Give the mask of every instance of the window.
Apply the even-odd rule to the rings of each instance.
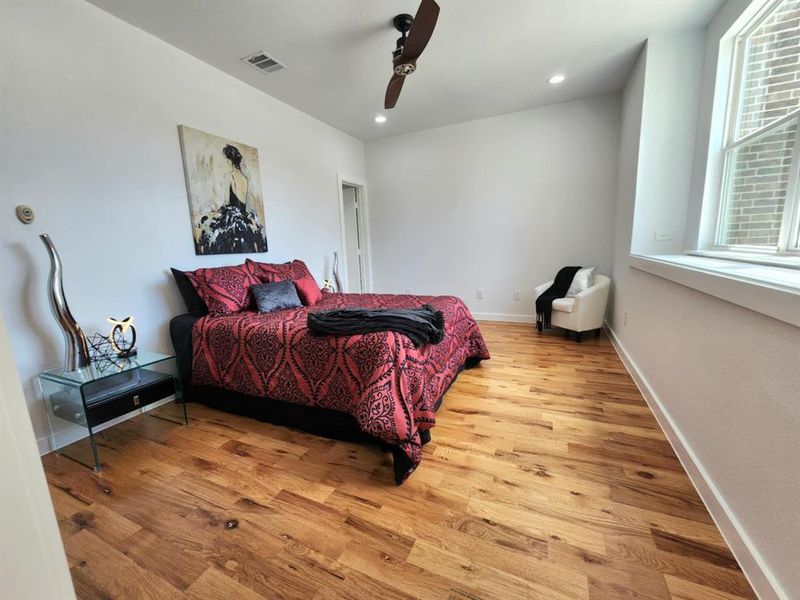
[[[728,100],[729,119],[723,152],[724,158],[723,182],[715,246],[726,249],[787,254],[800,253],[800,0],[778,0],[769,3],[765,10],[737,36],[731,90]]]

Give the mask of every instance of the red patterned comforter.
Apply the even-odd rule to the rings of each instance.
[[[412,464],[404,479],[420,464],[422,444],[419,433],[435,426],[435,406],[468,358],[489,359],[489,353],[477,325],[468,309],[460,299],[453,297],[359,294],[324,294],[322,300],[312,308],[289,309],[265,314],[246,312],[222,316],[205,316],[193,327],[193,354],[192,383],[228,389],[245,394],[347,412],[355,418],[362,430],[403,451]],[[340,308],[415,308],[427,303],[444,313],[445,335],[442,343],[414,348],[407,336],[391,332],[346,336],[314,336],[309,334],[306,323],[307,312]]]

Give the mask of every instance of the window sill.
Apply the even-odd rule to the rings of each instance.
[[[793,269],[800,270],[800,256],[792,255],[759,254],[753,253],[746,253],[738,251],[718,250],[700,250],[688,252],[689,255],[721,259],[731,261]]]
[[[800,270],[693,255],[642,255],[630,254],[630,263],[632,267],[649,273],[791,324],[800,328]]]

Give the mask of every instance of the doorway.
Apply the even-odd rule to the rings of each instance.
[[[350,178],[340,177],[340,211],[341,225],[342,267],[341,279],[343,290],[350,293],[364,293],[370,290],[368,251],[368,238],[366,226],[367,220],[366,215],[365,186],[364,182],[355,182]]]

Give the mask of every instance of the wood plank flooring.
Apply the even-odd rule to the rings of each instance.
[[[730,599],[755,597],[645,403],[605,337],[578,344],[555,334],[538,335],[530,325],[481,323],[493,359],[461,375],[446,397],[421,466],[401,488],[393,484],[389,454],[369,446],[338,442],[189,404],[191,424],[185,428],[150,417],[139,417],[99,435],[105,472],[98,474],[53,453],[43,458],[75,585],[79,598],[229,598],[445,600],[512,599]]]

